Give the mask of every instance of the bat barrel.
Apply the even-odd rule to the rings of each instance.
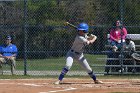
[[[66,22],[66,25],[68,25],[76,29],[77,29],[77,26],[74,25],[68,22]]]

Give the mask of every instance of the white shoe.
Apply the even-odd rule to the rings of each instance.
[[[94,84],[103,84],[103,82],[98,80],[93,81],[96,83]]]
[[[57,81],[53,84],[57,85],[61,84],[61,81],[59,80]]]

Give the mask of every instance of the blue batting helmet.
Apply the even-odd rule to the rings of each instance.
[[[89,28],[88,24],[84,23],[80,23],[78,26],[77,30],[81,30],[85,32],[86,33],[87,33]]]

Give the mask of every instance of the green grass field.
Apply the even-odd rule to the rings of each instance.
[[[65,64],[65,57],[61,57],[57,58],[43,59],[31,59],[33,60],[29,59],[27,61],[27,70],[30,71],[61,71],[63,67]],[[87,59],[89,63],[93,69],[94,72],[104,72],[104,68],[103,66],[104,66],[106,62],[104,61],[98,61],[97,58],[102,58],[107,56],[103,55],[92,55],[86,54],[85,56]],[[34,76],[30,75],[12,75],[14,76],[8,75],[0,75],[0,78],[8,79],[8,78],[12,79],[19,78],[23,79],[22,78],[26,79],[24,78],[46,78],[46,76],[42,76],[38,75]],[[97,77],[105,79],[110,78],[111,79],[125,78],[123,79],[128,78],[139,78],[140,76],[140,75],[118,75],[102,76],[102,75]],[[22,71],[24,71],[24,60],[18,59],[17,60],[17,68],[15,69]],[[75,60],[71,69],[71,71],[84,71],[76,61]],[[76,75],[78,76],[66,76],[69,77],[73,78],[74,77],[89,78],[89,76],[81,76],[83,77]],[[9,66],[5,65],[4,68],[5,69],[10,69]],[[51,76],[47,76],[47,78],[50,78],[55,77],[53,75]],[[101,66],[103,67],[99,67],[96,65],[103,65]]]
[[[56,58],[42,59],[27,59],[27,67],[28,71],[58,71],[62,70],[62,69],[65,65],[65,57],[60,57]],[[104,55],[95,55],[85,54],[85,58],[86,57],[89,64],[93,69],[94,71],[99,72],[100,72],[104,71],[104,67],[99,67],[96,65],[103,65],[103,66],[105,65],[105,61],[98,61],[97,58],[107,57]],[[17,67],[16,68],[17,70],[24,71],[24,60],[22,59],[17,59],[16,64]],[[78,62],[74,60],[73,67],[72,65],[71,71],[84,71],[82,67],[78,64]],[[2,67],[6,70],[11,68],[9,67],[11,66],[6,65]]]
[[[60,57],[58,58],[42,59],[27,59],[27,68],[30,70],[40,70],[38,71],[47,70],[61,70],[65,64],[65,57]],[[104,55],[92,55],[86,54],[85,57],[86,57],[89,64],[94,66],[95,65],[104,65],[105,63],[105,61],[98,61],[97,58],[100,57],[100,58],[103,57],[107,57]],[[24,60],[19,59],[18,58],[16,63],[17,65],[17,70],[23,70],[24,68]],[[78,61],[74,61],[73,65],[71,69],[72,70],[83,70],[77,62]]]

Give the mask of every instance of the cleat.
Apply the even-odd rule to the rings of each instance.
[[[57,85],[61,84],[61,83],[60,79],[59,81],[57,81],[53,84]]]
[[[103,84],[103,82],[98,80],[93,81],[96,83],[94,84]]]

